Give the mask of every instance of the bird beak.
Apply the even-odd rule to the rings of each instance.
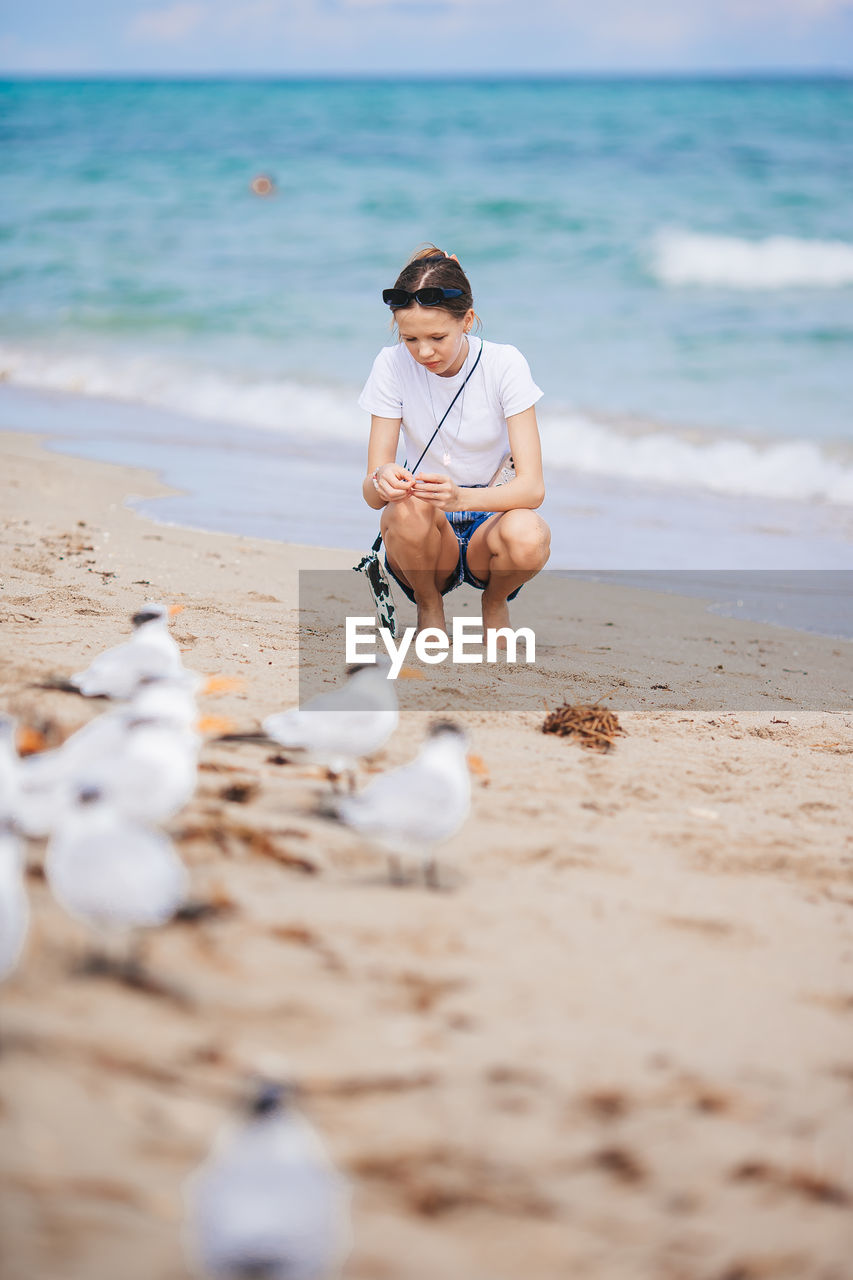
[[[214,715],[205,715],[198,720],[197,725],[197,729],[199,733],[210,736],[225,734],[231,732],[235,729],[235,723],[231,718]]]
[[[47,745],[45,735],[31,726],[22,726],[17,730],[16,742],[17,751],[20,756],[27,756],[44,751]]]
[[[178,603],[176,603],[169,606],[168,613],[169,617],[175,617],[183,611],[185,606]]]
[[[402,667],[398,674],[398,679],[417,680],[424,680],[425,678],[424,673],[418,669],[410,667]]]
[[[490,776],[488,768],[481,756],[470,752],[467,756],[467,761],[470,771],[477,776],[482,777],[484,781],[488,781]]]
[[[242,691],[245,687],[245,682],[240,676],[210,675],[206,680],[201,690],[201,695],[213,695],[225,693]]]

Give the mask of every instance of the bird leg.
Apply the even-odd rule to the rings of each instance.
[[[115,975],[119,981],[132,988],[140,990],[151,990],[152,977],[146,964],[144,947],[140,934],[131,934],[124,957],[116,964]]]
[[[397,888],[407,884],[408,879],[404,872],[401,857],[396,854],[389,854],[388,859],[388,875],[389,883]]]
[[[441,887],[438,861],[434,858],[430,858],[423,863],[423,870],[424,882],[427,888],[440,891]]]
[[[354,794],[357,787],[357,765],[354,761],[348,765],[344,759],[340,758],[333,761],[326,766],[326,774],[334,794]]]
[[[71,968],[75,975],[85,977],[120,979],[126,967],[129,950],[133,948],[133,938],[127,939],[122,931],[107,928],[97,930],[87,949],[75,950]]]
[[[178,987],[153,973],[146,963],[142,939],[134,937],[123,955],[112,954],[106,949],[90,951],[75,970],[81,976],[112,979],[134,990],[171,1000],[183,1007],[191,1003],[187,993]]]

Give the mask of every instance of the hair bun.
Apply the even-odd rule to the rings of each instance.
[[[420,247],[411,257],[395,281],[395,287],[414,293],[419,288],[431,286],[460,291],[458,295],[447,299],[442,304],[442,309],[459,318],[467,317],[469,311],[473,309],[473,301],[470,283],[456,256],[448,254],[433,244],[429,243]]]
[[[432,244],[427,244],[418,249],[409,259],[407,265],[411,265],[415,263],[430,260],[450,259],[451,255],[448,254],[443,250]]]

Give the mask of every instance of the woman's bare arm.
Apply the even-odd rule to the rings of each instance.
[[[410,473],[395,463],[401,419],[389,419],[372,415],[368,451],[368,473],[363,483],[363,495],[366,502],[373,509],[381,509],[389,502],[401,501],[411,492],[413,479]],[[383,468],[377,480],[379,489],[375,488],[372,477],[376,468]]]

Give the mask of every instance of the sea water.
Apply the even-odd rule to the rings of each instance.
[[[559,80],[275,81],[8,81],[0,85],[0,374],[11,392],[0,399],[0,425],[49,429],[76,451],[154,467],[185,494],[155,507],[161,518],[327,545],[360,545],[376,517],[359,503],[367,424],[355,400],[378,348],[394,340],[380,296],[414,248],[428,241],[457,254],[471,277],[484,337],[520,347],[545,395],[538,408],[548,484],[545,513],[554,530],[554,566],[587,569],[844,569],[853,566],[853,86],[847,79],[584,79]],[[250,187],[257,174],[270,175],[275,194],[259,198]],[[60,413],[55,393],[75,396],[75,414]]]

